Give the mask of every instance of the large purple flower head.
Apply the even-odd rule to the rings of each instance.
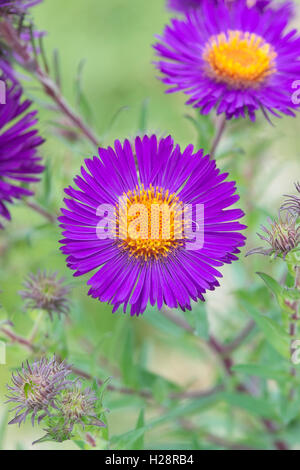
[[[42,172],[44,168],[39,163],[41,159],[38,153],[38,147],[43,143],[43,139],[38,135],[38,131],[34,127],[37,122],[36,116],[37,111],[27,111],[31,105],[31,101],[27,100],[22,101],[22,88],[16,83],[9,85],[7,80],[5,90],[2,80],[2,94],[4,95],[6,103],[0,105],[0,216],[10,220],[10,214],[5,203],[12,203],[14,199],[19,199],[33,194],[31,190],[25,187],[23,183],[29,183],[39,181],[37,175]]]
[[[296,30],[286,31],[291,15],[291,3],[287,2],[277,7],[267,7],[262,13],[256,8],[249,8],[245,0],[236,0],[233,7],[229,7],[223,1],[216,4],[210,0],[202,0],[200,7],[189,11],[183,19],[173,19],[171,25],[167,26],[162,37],[154,47],[162,60],[156,64],[162,75],[161,79],[169,88],[169,92],[181,91],[190,96],[188,103],[199,109],[205,115],[215,108],[218,114],[225,113],[227,119],[244,117],[248,114],[253,121],[259,109],[267,116],[271,114],[278,116],[282,114],[293,115],[299,104],[292,102],[293,82],[300,77],[300,61],[299,57],[300,39]]]
[[[222,276],[217,268],[236,259],[236,255],[244,244],[245,237],[238,232],[246,227],[235,221],[244,215],[240,209],[226,209],[239,200],[234,183],[225,181],[228,175],[220,172],[213,160],[201,150],[194,153],[192,144],[183,151],[169,137],[160,139],[153,135],[136,138],[133,146],[127,139],[123,144],[116,140],[114,148],[99,148],[99,157],[85,160],[85,167],[81,167],[81,175],[73,179],[77,188],[69,187],[65,190],[67,196],[60,220],[63,229],[62,250],[67,256],[67,264],[79,276],[97,270],[88,281],[90,296],[114,305],[113,312],[122,305],[125,313],[129,305],[132,315],[143,313],[148,303],[161,309],[164,303],[171,308],[191,309],[191,300],[204,299],[203,294],[219,285],[217,278]],[[102,227],[107,227],[106,236]]]

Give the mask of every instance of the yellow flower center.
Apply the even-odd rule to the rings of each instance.
[[[145,260],[152,258],[166,257],[178,247],[183,245],[183,213],[184,207],[175,194],[171,194],[159,187],[150,186],[148,190],[138,188],[123,195],[122,200],[116,207],[116,227],[119,247],[129,252],[129,256],[141,257]]]
[[[206,63],[206,74],[219,82],[227,84],[233,88],[255,88],[261,84],[271,75],[276,72],[276,64],[275,60],[277,55],[271,44],[269,44],[261,37],[253,33],[238,31],[228,31],[228,34],[223,33],[211,37],[206,45],[203,57]]]

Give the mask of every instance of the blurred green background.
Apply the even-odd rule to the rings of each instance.
[[[199,141],[195,128],[186,115],[196,117],[196,113],[184,105],[185,97],[180,94],[166,95],[164,85],[156,79],[157,72],[153,65],[154,53],[151,47],[155,34],[160,34],[171,13],[166,10],[164,0],[54,0],[46,0],[31,11],[38,30],[46,30],[45,46],[50,63],[54,48],[59,50],[63,93],[74,106],[76,101],[76,80],[79,63],[84,60],[82,87],[90,107],[81,102],[81,108],[98,134],[103,145],[111,144],[115,138],[132,137],[146,125],[148,131],[164,135],[171,134],[182,146]],[[144,318],[131,318],[120,313],[112,315],[110,307],[87,297],[86,276],[74,280],[59,250],[60,229],[48,223],[21,202],[11,207],[13,219],[0,234],[0,302],[3,307],[2,316],[8,315],[14,323],[19,334],[26,336],[31,328],[31,321],[22,310],[22,303],[18,294],[25,276],[40,269],[57,270],[77,287],[73,290],[70,319],[52,326],[53,334],[64,336],[63,345],[67,344],[69,361],[85,367],[92,354],[95,372],[101,377],[117,374],[107,372],[104,357],[110,364],[109,369],[117,368],[127,347],[126,359],[132,368],[143,360],[147,369],[178,385],[188,388],[206,388],[214,383],[215,369],[203,352],[196,355],[195,348],[186,344],[184,336],[168,335],[167,324],[165,329],[158,326],[159,316],[149,320],[149,311]],[[237,288],[244,287],[250,290],[260,284],[254,272],[265,269],[269,273],[278,268],[262,257],[244,258],[244,252],[260,244],[255,233],[268,214],[275,216],[283,194],[292,192],[299,173],[299,116],[295,119],[285,118],[272,127],[261,118],[255,124],[231,123],[219,151],[220,166],[230,170],[232,178],[237,178],[242,207],[247,210],[248,242],[239,262],[223,268],[224,277],[221,288],[207,295],[207,310],[210,327],[226,341],[246,320],[245,314],[237,309],[233,293]],[[37,100],[35,105],[40,111],[40,130],[46,141],[41,150],[47,169],[40,184],[35,186],[37,202],[53,213],[58,212],[63,198],[63,188],[70,184],[83,162],[94,151],[84,142],[68,143],[58,134],[59,115],[51,114],[42,104],[44,98],[34,82],[24,81],[27,94]],[[110,396],[108,402],[111,434],[120,434],[133,427],[143,402],[128,399],[125,403],[119,396]],[[0,420],[4,415],[5,385],[10,375],[10,370],[29,356],[16,345],[7,347],[7,365],[0,365]],[[6,449],[31,448],[31,442],[42,434],[28,424],[20,429],[10,427],[4,440]],[[154,433],[151,437],[152,447],[157,443],[171,447],[176,441],[171,428],[165,430],[163,436]],[[60,449],[60,444],[44,444],[37,448]],[[128,337],[134,342],[133,348],[126,343]],[[203,142],[207,143],[210,136],[203,135]],[[65,444],[63,448],[74,448],[74,444]],[[150,415],[155,412],[146,407]]]

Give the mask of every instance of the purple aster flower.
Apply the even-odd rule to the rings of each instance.
[[[227,119],[243,117],[248,113],[251,120],[255,120],[256,113],[260,108],[266,117],[270,114],[277,116],[285,114],[294,116],[299,106],[292,101],[292,84],[300,75],[300,62],[299,58],[300,40],[296,30],[286,31],[291,15],[291,3],[287,2],[278,7],[266,8],[262,13],[256,8],[249,8],[244,0],[235,0],[234,7],[230,8],[223,2],[216,4],[210,0],[202,0],[200,7],[189,11],[184,19],[173,19],[171,25],[167,26],[163,35],[154,47],[162,60],[156,64],[162,75],[161,79],[169,88],[169,92],[182,91],[191,97],[187,103],[199,108],[202,114],[208,114],[214,107],[219,115],[225,112]]]
[[[22,364],[22,370],[12,374],[12,381],[13,385],[8,387],[10,394],[7,403],[16,403],[16,407],[12,410],[16,412],[16,417],[8,424],[12,424],[25,422],[27,416],[31,415],[32,426],[38,414],[38,423],[49,414],[49,407],[57,408],[55,402],[59,393],[73,382],[66,379],[71,372],[71,367],[64,362],[58,362],[54,356],[50,361],[45,358],[35,362],[31,366],[27,361],[27,367]]]
[[[28,196],[34,193],[22,184],[39,181],[36,175],[40,174],[45,168],[39,164],[41,159],[38,153],[38,146],[43,143],[43,139],[38,135],[38,131],[34,127],[37,122],[36,116],[37,111],[27,111],[31,105],[31,101],[27,100],[22,101],[22,88],[16,83],[9,85],[6,80],[6,104],[0,104],[0,215],[10,221],[10,214],[5,203],[12,203],[14,199],[20,199],[24,196]]]
[[[238,232],[246,227],[235,221],[244,215],[240,209],[226,209],[240,199],[235,193],[235,183],[225,181],[228,174],[222,174],[212,159],[201,150],[194,153],[192,144],[182,152],[170,137],[159,139],[154,135],[135,138],[135,146],[127,140],[122,144],[116,140],[114,148],[99,148],[99,157],[85,160],[86,167],[82,167],[81,174],[74,179],[77,189],[70,187],[64,190],[67,196],[60,220],[63,231],[62,250],[67,256],[67,264],[79,276],[97,270],[88,281],[90,287],[89,296],[114,305],[113,312],[123,305],[124,313],[130,305],[131,315],[143,313],[148,303],[161,309],[164,303],[171,308],[191,309],[191,300],[204,299],[203,294],[219,285],[217,278],[222,276],[217,268],[236,259],[236,255],[244,244],[245,237]],[[186,216],[188,226],[191,221],[194,232],[195,225],[203,230],[204,240],[202,246],[195,245],[187,230],[182,230],[182,208],[192,205],[193,212],[196,205],[204,205],[205,219]],[[106,222],[106,216],[110,207],[115,208],[113,217],[107,216],[109,237],[99,236],[99,224]],[[134,228],[135,219],[132,210],[137,208],[141,219],[135,233]],[[154,211],[161,206],[170,212],[169,219]]]

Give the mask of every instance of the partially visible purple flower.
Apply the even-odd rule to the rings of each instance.
[[[58,362],[55,356],[49,360],[45,358],[35,362],[31,365],[27,362],[26,366],[22,365],[22,369],[16,373],[12,373],[12,386],[7,386],[10,393],[7,403],[15,403],[16,407],[11,410],[16,412],[16,417],[8,424],[13,424],[18,423],[19,425],[26,420],[27,416],[31,415],[31,421],[33,426],[37,416],[38,418],[38,423],[50,413],[49,408],[57,408],[55,401],[59,393],[72,383],[67,377],[71,372],[71,367],[64,362]]]
[[[32,102],[28,100],[22,100],[22,87],[17,83],[9,84],[9,80],[2,76],[2,80],[6,82],[6,104],[0,104],[0,215],[10,221],[10,214],[6,206],[7,203],[13,203],[13,199],[20,199],[24,196],[29,196],[34,193],[23,184],[40,181],[37,177],[44,169],[40,164],[41,157],[39,155],[38,148],[44,141],[38,134],[38,130],[33,127],[37,124],[36,111],[29,111]]]
[[[24,283],[25,290],[18,292],[26,303],[26,307],[30,309],[42,309],[48,312],[51,319],[53,319],[53,315],[56,314],[60,316],[69,312],[69,301],[68,296],[72,287],[64,284],[65,278],[58,278],[56,272],[52,273],[43,272],[39,271],[36,275],[30,274]]]
[[[284,218],[279,214],[278,220],[274,220],[268,219],[270,227],[260,226],[265,235],[258,234],[260,239],[267,242],[270,246],[270,248],[265,248],[261,247],[255,248],[249,251],[246,256],[254,254],[260,254],[268,256],[273,255],[276,257],[281,255],[284,259],[287,254],[298,246],[300,242],[300,226],[296,222],[296,217],[289,213],[286,213]]]
[[[225,114],[227,119],[249,116],[251,120],[255,120],[257,111],[261,110],[268,119],[270,115],[280,116],[285,114],[293,117],[300,106],[292,102],[292,85],[295,79],[300,76],[300,61],[299,57],[300,39],[296,30],[287,30],[291,16],[291,1],[277,6],[267,7],[261,12],[256,8],[249,8],[244,0],[236,0],[231,7],[221,0],[216,4],[210,0],[202,0],[199,8],[189,10],[183,19],[173,19],[170,25],[166,27],[163,35],[154,47],[161,60],[155,64],[161,73],[161,79],[168,87],[168,92],[183,92],[190,97],[187,103],[200,110],[202,114],[207,114],[215,108],[218,114]]]
[[[31,62],[35,60],[33,57],[41,52],[41,46],[42,38],[46,35],[46,31],[40,31],[36,30],[30,18],[27,14],[29,8],[41,2],[42,0],[29,1],[23,0],[15,0],[8,1],[4,0],[0,0],[0,31],[1,41],[0,56],[4,58],[6,62],[13,64],[15,60],[30,69]],[[12,68],[9,73],[5,68],[2,68],[2,62],[0,59],[0,69],[16,82],[17,73],[11,73],[14,70]]]
[[[202,0],[168,0],[168,7],[172,10],[178,11],[181,12],[186,12],[190,9],[199,7],[200,4]]]

